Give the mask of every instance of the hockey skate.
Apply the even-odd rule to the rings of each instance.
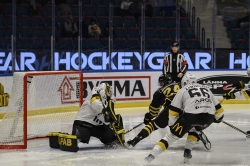
[[[133,148],[132,141],[133,140],[130,140],[126,142],[125,141],[124,145],[126,148],[131,149]]]
[[[200,130],[200,135],[199,133],[200,139],[203,143],[206,149],[209,150],[211,149],[211,143],[208,139],[206,135],[201,131]]]
[[[191,152],[191,150],[187,149],[185,149],[184,152],[184,163],[189,163],[189,161],[192,157]]]
[[[141,139],[141,137],[139,136],[137,136],[132,140],[127,141],[124,145],[126,146],[124,147],[127,147],[128,149],[132,149]]]
[[[146,164],[149,163],[150,163],[156,158],[151,154],[150,154],[144,159]]]

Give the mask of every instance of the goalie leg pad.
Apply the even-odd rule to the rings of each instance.
[[[75,135],[63,134],[59,134],[58,139],[58,143],[60,147],[60,150],[65,151],[73,152],[77,152],[79,149],[77,145],[78,144],[77,140],[77,136]]]
[[[115,123],[113,123],[113,129],[116,135],[118,140],[121,145],[124,145],[125,140],[124,138],[124,134],[125,130],[123,126],[123,122],[122,118],[120,114],[117,114],[116,116],[117,122]]]
[[[61,134],[60,132],[51,132],[48,134],[49,138],[49,144],[51,148],[54,148],[59,149],[58,137],[60,133]]]

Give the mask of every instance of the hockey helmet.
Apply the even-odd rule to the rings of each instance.
[[[197,81],[196,77],[192,74],[190,73],[186,73],[182,78],[181,82],[181,86],[183,87],[188,84],[194,83],[198,82]]]
[[[158,81],[158,85],[160,86],[164,86],[168,84],[172,83],[172,80],[170,75],[168,74],[164,75],[166,74],[163,74],[159,76]]]
[[[250,65],[247,69],[247,73],[250,78]]]
[[[105,92],[105,95],[111,98],[113,94],[112,88],[108,83],[102,82],[99,87]]]

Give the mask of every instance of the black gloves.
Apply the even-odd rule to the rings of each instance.
[[[241,81],[234,83],[232,87],[234,87],[238,90],[244,89],[245,85],[245,83]]]
[[[223,96],[223,98],[228,99],[235,99],[235,97],[234,93],[230,92],[226,93],[224,93]]]
[[[223,120],[224,116],[224,114],[222,117],[218,119],[219,120],[214,119],[214,123],[219,123]]]

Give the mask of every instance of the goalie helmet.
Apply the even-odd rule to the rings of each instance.
[[[250,78],[250,65],[247,69],[247,73]]]
[[[198,82],[197,81],[196,77],[192,74],[190,73],[186,73],[182,78],[181,82],[181,86],[183,87],[188,84],[194,83]]]
[[[159,76],[161,77],[158,78],[158,85],[160,86],[164,86],[168,84],[172,83],[172,81],[171,76],[167,74],[168,75],[163,74]]]
[[[99,87],[103,90],[104,93],[105,91],[105,95],[111,98],[113,94],[112,88],[108,83],[102,82]]]

